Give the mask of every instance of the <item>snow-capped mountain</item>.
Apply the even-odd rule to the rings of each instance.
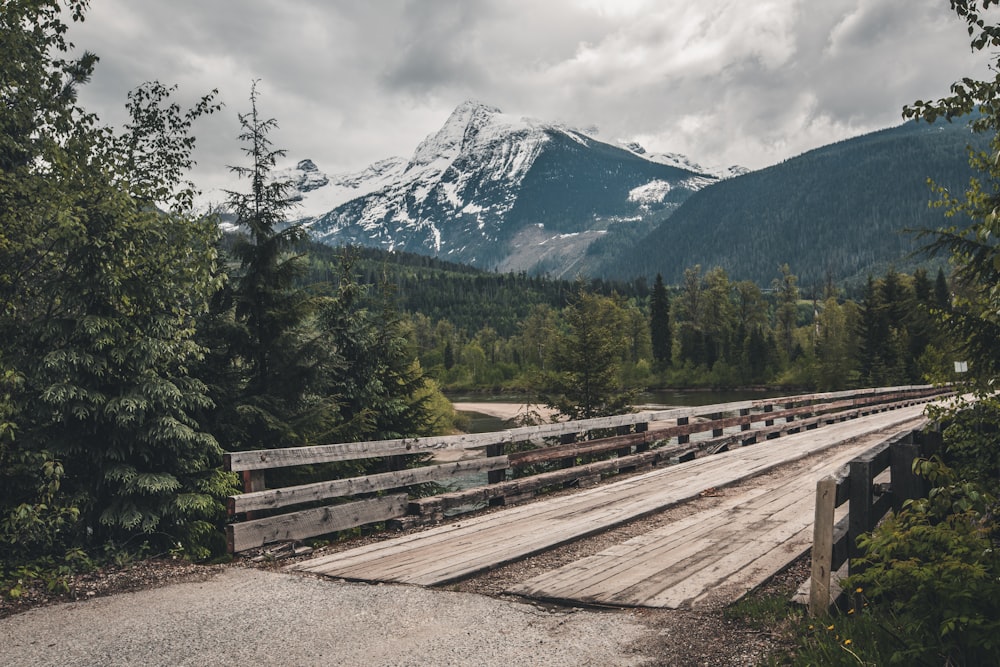
[[[327,177],[309,159],[276,175],[291,180],[299,192],[300,211],[315,239],[333,244],[361,244],[428,254],[489,268],[509,270],[544,270],[560,275],[572,272],[592,242],[602,236],[611,225],[635,223],[653,216],[664,217],[694,192],[732,173],[712,173],[678,155],[649,155],[638,145],[624,147],[601,142],[583,131],[531,119],[514,117],[482,103],[468,101],[458,106],[439,131],[427,137],[408,160],[400,158],[385,159],[358,173]]]

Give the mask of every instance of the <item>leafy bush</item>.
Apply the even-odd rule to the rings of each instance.
[[[997,501],[976,483],[962,480],[939,460],[919,460],[914,467],[935,485],[928,498],[912,501],[902,512],[889,518],[871,534],[858,539],[866,555],[858,562],[866,569],[850,578],[849,585],[865,592],[886,632],[897,640],[891,664],[930,664],[973,665],[1000,664],[1000,558],[994,548],[999,529],[994,514]]]

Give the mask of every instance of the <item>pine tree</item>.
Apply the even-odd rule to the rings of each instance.
[[[634,398],[634,392],[624,389],[619,378],[620,362],[627,349],[627,343],[621,334],[624,322],[623,308],[615,299],[592,294],[585,291],[580,287],[571,304],[564,311],[565,331],[556,336],[550,356],[551,371],[542,375],[539,382],[540,402],[571,419],[582,419],[619,414],[628,411]]]
[[[671,361],[672,351],[672,337],[670,327],[670,309],[669,296],[663,282],[662,275],[658,273],[655,280],[651,301],[650,330],[653,358],[661,368],[669,366]]]
[[[228,191],[228,203],[242,232],[233,245],[233,252],[241,264],[226,292],[217,295],[213,329],[217,338],[208,344],[218,351],[212,366],[221,380],[214,388],[216,432],[227,449],[252,449],[300,445],[315,441],[319,434],[327,433],[339,417],[335,395],[325,389],[331,372],[340,362],[337,349],[327,344],[317,324],[317,314],[327,300],[301,286],[305,267],[296,249],[306,233],[301,225],[287,220],[295,204],[290,197],[290,183],[272,178],[276,162],[285,152],[274,148],[269,135],[278,126],[275,119],[260,116],[256,81],[251,88],[249,112],[238,116],[243,130],[239,136],[250,165],[229,167],[234,173],[250,182],[248,192]]]

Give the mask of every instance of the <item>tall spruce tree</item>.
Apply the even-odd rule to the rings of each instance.
[[[248,449],[292,446],[313,442],[318,435],[328,432],[338,418],[336,399],[325,386],[332,368],[338,365],[337,350],[328,345],[318,325],[317,315],[327,300],[302,286],[304,267],[297,249],[306,234],[301,224],[288,220],[295,203],[290,197],[291,183],[273,178],[276,161],[286,153],[273,147],[269,134],[278,126],[276,120],[259,115],[257,83],[253,83],[250,96],[250,112],[239,115],[242,131],[239,137],[249,164],[229,167],[236,175],[250,182],[247,192],[228,191],[228,205],[243,233],[237,237],[232,249],[240,265],[228,288],[216,298],[215,333],[225,338],[212,346],[220,351],[214,367],[222,379],[213,392],[219,407],[215,415],[217,432],[228,449]]]
[[[657,273],[651,298],[650,312],[650,331],[653,357],[656,363],[662,368],[670,365],[672,353],[672,337],[671,332],[669,295],[663,282],[662,275]]]

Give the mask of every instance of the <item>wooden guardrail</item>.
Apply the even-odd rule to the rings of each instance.
[[[809,613],[815,616],[826,612],[839,595],[831,596],[833,575],[847,562],[849,575],[859,572],[860,564],[854,561],[862,555],[856,539],[864,533],[871,531],[890,509],[898,511],[906,500],[925,496],[927,492],[926,481],[914,474],[912,468],[914,459],[930,455],[940,447],[941,433],[934,430],[924,430],[924,426],[882,442],[851,461],[839,471],[818,481],[817,486],[809,602]],[[836,509],[848,502],[849,511],[835,522]],[[887,470],[890,481],[877,482],[877,478]]]
[[[242,473],[245,493],[229,497],[228,551],[235,553],[281,541],[295,541],[389,520],[399,527],[436,522],[446,514],[482,504],[511,504],[556,486],[593,484],[605,475],[684,460],[884,410],[929,400],[941,391],[929,386],[909,386],[804,395],[627,414],[617,416],[518,428],[491,433],[347,443],[226,453],[225,468]],[[267,488],[266,470],[380,458],[396,469],[344,479],[333,479],[282,488]],[[409,498],[408,488],[428,482],[441,483],[472,475],[486,476],[479,485],[426,498]],[[481,458],[402,469],[406,457],[437,453],[447,450],[485,450]],[[539,464],[545,464],[543,473],[531,474]]]

